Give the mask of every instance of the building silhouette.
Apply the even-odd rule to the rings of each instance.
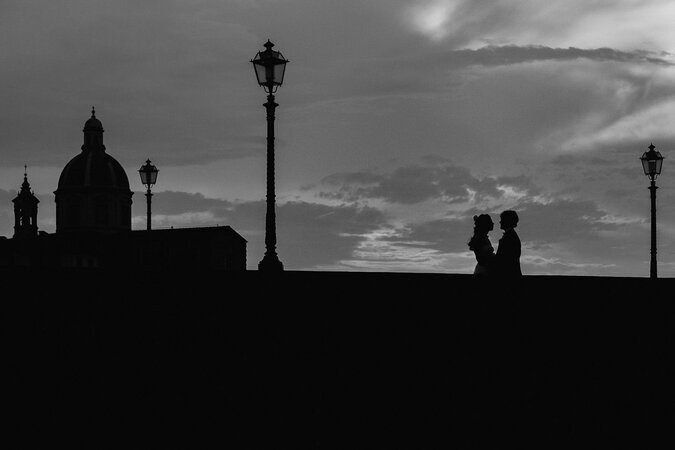
[[[84,140],[80,153],[68,162],[61,173],[55,194],[56,210],[56,233],[38,232],[37,215],[39,199],[32,193],[26,172],[18,196],[13,200],[15,220],[13,238],[0,238],[0,268],[21,267],[48,268],[63,268],[67,267],[171,269],[176,268],[233,270],[246,270],[246,240],[229,226],[156,230],[131,230],[132,193],[126,171],[106,150],[103,140],[103,127],[93,108],[91,116],[84,125]]]

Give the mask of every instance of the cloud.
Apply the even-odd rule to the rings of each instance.
[[[187,213],[208,212],[218,217],[223,217],[234,208],[234,204],[226,200],[205,197],[203,194],[172,191],[161,191],[153,193],[152,206],[153,213],[168,216],[178,215]],[[134,204],[144,208],[146,203],[142,201],[145,194],[144,192],[136,192],[133,197],[135,200]]]
[[[438,200],[449,204],[465,202],[471,199],[478,201],[489,197],[494,198],[501,198],[507,190],[516,191],[526,191],[533,195],[537,193],[537,189],[529,178],[523,175],[515,176],[491,177],[477,178],[466,168],[446,163],[435,165],[408,165],[396,168],[390,172],[365,171],[333,174],[324,178],[319,185],[331,188],[330,190],[320,191],[320,196],[330,199],[337,199],[352,202],[371,199],[380,199],[387,202],[408,205],[424,202],[430,200]]]
[[[388,174],[376,174],[372,172],[363,172],[340,174],[335,174],[324,178],[323,183],[332,186],[338,186],[340,190],[325,196],[351,201],[370,198],[379,198],[389,202],[408,204],[418,203],[426,200],[443,197],[450,202],[459,202],[467,200],[469,196],[468,188],[477,182],[467,170],[450,166],[440,169],[417,166],[400,167]]]
[[[554,48],[537,45],[520,46],[512,45],[504,46],[488,46],[477,49],[464,49],[447,52],[445,60],[453,67],[464,67],[476,65],[485,66],[495,66],[519,64],[537,61],[567,61],[581,59],[585,59],[593,61],[609,61],[631,63],[645,63],[666,66],[673,66],[673,61],[663,58],[663,54],[657,54],[652,52],[641,50],[629,52],[609,48],[581,49],[572,47],[566,48]]]
[[[458,50],[422,49],[422,56],[395,55],[384,57],[362,71],[355,69],[340,91],[331,93],[342,98],[341,102],[311,106],[313,120],[320,122],[317,131],[309,130],[300,138],[308,148],[315,142],[321,142],[320,157],[328,159],[339,152],[358,162],[364,154],[376,165],[386,157],[410,157],[411,153],[432,153],[450,158],[458,164],[493,175],[527,173],[544,160],[568,153],[592,153],[610,145],[641,138],[664,139],[671,135],[665,124],[673,118],[670,98],[675,98],[675,93],[669,58],[649,53],[598,48],[589,49],[524,46],[492,47]],[[350,83],[358,79],[363,83]]]
[[[469,0],[432,0],[428,1],[415,1],[404,10],[404,21],[412,29],[435,42],[441,42],[454,47],[475,47],[487,44],[519,44],[537,42],[554,47],[563,43],[584,48],[593,43],[602,42],[609,46],[623,48],[636,42],[659,48],[667,48],[673,41],[673,32],[668,27],[668,18],[672,16],[674,9],[672,3],[665,0],[638,2],[631,0],[605,0],[589,2],[582,0],[551,0],[545,3],[534,0],[513,0],[508,2],[489,0],[477,2]]]
[[[675,116],[675,96],[671,96],[653,104],[646,105],[626,114],[604,127],[593,132],[573,137],[563,145],[563,149],[577,150],[595,146],[623,143],[627,141],[636,142],[642,142],[656,140],[672,140],[675,136],[671,126],[672,121]]]

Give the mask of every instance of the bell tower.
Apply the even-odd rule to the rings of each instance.
[[[25,166],[24,179],[20,190],[16,198],[12,200],[14,204],[15,225],[14,226],[14,238],[25,238],[36,237],[38,233],[37,228],[37,215],[39,199],[31,192],[30,185],[27,179],[27,166]]]

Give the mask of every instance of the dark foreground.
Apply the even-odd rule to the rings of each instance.
[[[372,449],[377,448],[619,448],[667,448],[675,444],[675,280],[610,278],[528,277],[516,283],[481,283],[469,276],[441,275],[288,272],[276,278],[255,273],[138,273],[85,271],[54,273],[0,272],[7,289],[2,297],[2,379],[2,438],[6,448],[256,448]]]

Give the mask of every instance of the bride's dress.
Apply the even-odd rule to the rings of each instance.
[[[474,246],[474,252],[477,262],[474,272],[475,275],[482,275],[490,273],[492,264],[494,261],[495,255],[494,250],[488,238],[486,237]]]

